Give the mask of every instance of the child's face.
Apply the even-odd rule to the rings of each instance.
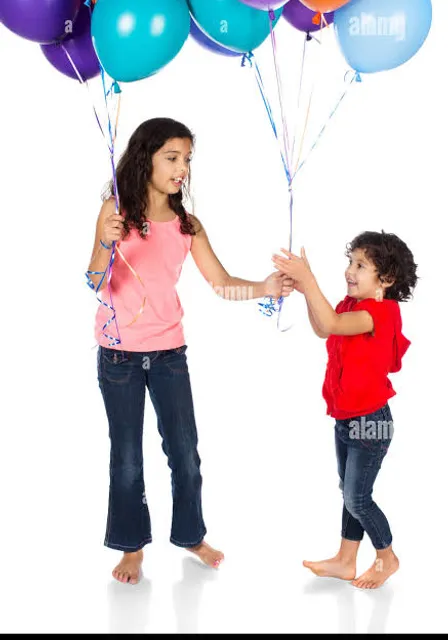
[[[191,141],[187,138],[174,138],[167,141],[164,146],[153,155],[153,171],[150,183],[155,189],[164,194],[176,194],[181,188],[183,183],[188,176],[192,153],[192,146]]]
[[[350,254],[349,265],[345,272],[348,289],[348,295],[356,299],[361,300],[369,298],[377,298],[379,289],[382,289],[384,294],[384,287],[379,278],[375,265],[367,258],[363,249],[357,249]]]

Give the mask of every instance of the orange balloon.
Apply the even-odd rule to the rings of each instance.
[[[308,8],[317,12],[323,13],[327,13],[338,9],[347,4],[348,4],[349,0],[300,0],[302,4]]]

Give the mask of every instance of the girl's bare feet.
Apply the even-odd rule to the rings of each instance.
[[[303,565],[311,570],[312,572],[321,577],[329,577],[338,578],[344,580],[352,580],[356,575],[356,562],[349,563],[342,560],[338,555],[331,559],[315,562],[307,561],[303,561]]]
[[[359,588],[366,589],[374,589],[382,586],[389,577],[399,569],[399,560],[392,550],[391,546],[386,549],[378,551],[376,560],[370,569],[369,569],[359,577],[352,581],[353,585]]]
[[[218,568],[224,559],[224,554],[219,551],[214,549],[203,540],[200,544],[195,547],[188,548],[187,550],[193,553],[197,556],[207,565],[214,568]]]
[[[139,580],[141,567],[143,559],[143,549],[136,552],[125,552],[122,559],[112,572],[113,577],[120,582],[133,584],[137,584]]]
[[[303,561],[303,565],[317,575],[321,577],[329,577],[338,578],[344,580],[353,580],[356,575],[356,560],[360,542],[356,541],[347,540],[343,538],[341,542],[340,552],[333,558],[317,562]]]

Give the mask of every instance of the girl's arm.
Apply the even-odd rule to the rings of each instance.
[[[261,282],[256,282],[230,276],[218,259],[211,246],[204,228],[198,219],[191,215],[191,219],[194,225],[196,233],[192,238],[191,254],[200,272],[218,295],[226,300],[247,300],[271,296],[289,295],[287,291],[282,291],[281,282],[284,277],[280,273],[273,275]],[[292,281],[290,288],[292,292]]]
[[[111,256],[111,249],[106,249],[101,245],[100,240],[101,240],[110,246],[105,231],[105,223],[115,209],[115,204],[107,200],[102,206],[97,221],[94,245],[88,271],[104,273],[108,268]],[[107,285],[107,272],[105,276],[99,275],[89,274],[89,277],[95,286],[95,290],[102,291]],[[101,287],[98,290],[97,287],[102,279]]]
[[[372,317],[366,310],[337,314],[334,310],[321,291],[314,276],[308,276],[303,284],[304,294],[309,308],[318,328],[322,333],[330,335],[355,335],[373,332],[374,326]]]

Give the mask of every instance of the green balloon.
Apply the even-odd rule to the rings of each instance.
[[[128,82],[140,80],[156,73],[170,62],[181,50],[190,32],[190,15],[186,0],[97,0],[92,16],[92,38],[97,55],[107,73],[117,81]]]
[[[215,42],[237,52],[246,53],[256,49],[268,36],[270,32],[270,19],[269,12],[253,8],[237,0],[188,0],[189,7],[193,18],[199,27]],[[275,17],[273,24],[275,27],[283,11],[283,7],[274,11]]]

